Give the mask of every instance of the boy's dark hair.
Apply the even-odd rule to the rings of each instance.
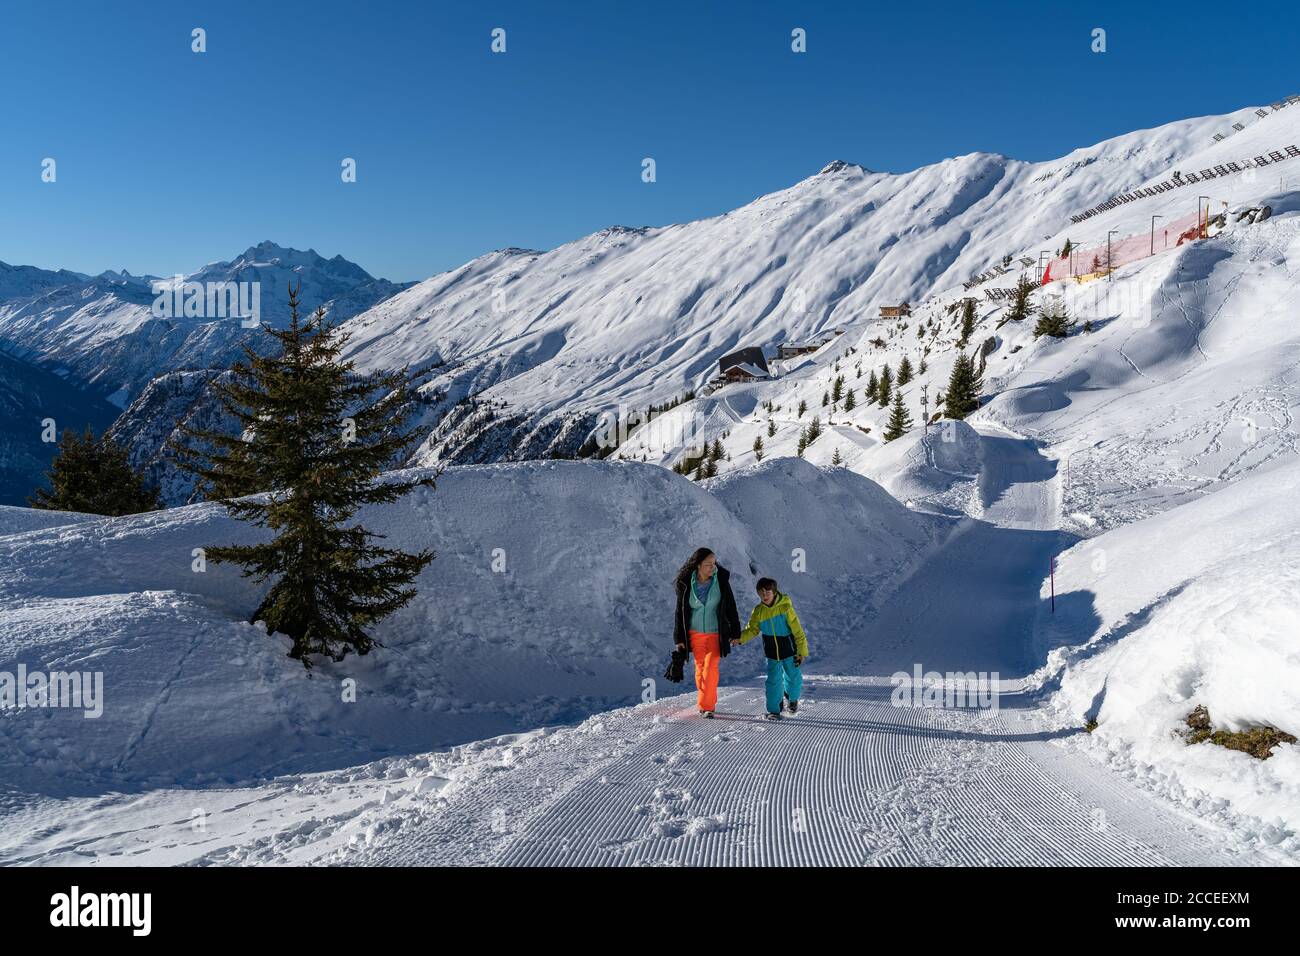
[[[779,588],[776,580],[770,577],[763,577],[758,580],[756,584],[756,591],[771,590],[779,593]]]

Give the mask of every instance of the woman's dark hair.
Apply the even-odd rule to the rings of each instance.
[[[679,587],[688,583],[697,570],[700,564],[707,558],[714,555],[712,549],[702,547],[697,549],[679,570],[674,581]]]
[[[779,588],[776,580],[770,577],[763,577],[758,580],[756,584],[756,591],[770,590],[779,593]]]

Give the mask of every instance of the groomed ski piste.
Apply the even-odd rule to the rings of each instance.
[[[50,708],[0,711],[0,862],[31,865],[215,864],[469,865],[1293,865],[1300,857],[1300,745],[1281,743],[1266,760],[1179,735],[1196,706],[1227,731],[1267,725],[1300,735],[1300,459],[1294,420],[1300,340],[1300,192],[1260,177],[1228,200],[1270,206],[1273,214],[1121,268],[1103,280],[1049,287],[1092,332],[1045,340],[983,303],[973,343],[989,340],[984,406],[964,422],[939,421],[884,445],[879,407],[825,418],[826,434],[797,457],[794,407],[802,398],[813,414],[837,373],[860,391],[867,372],[916,348],[881,322],[851,329],[779,379],[696,400],[734,455],[720,477],[696,483],[666,469],[683,449],[634,432],[626,460],[453,466],[429,489],[362,516],[395,547],[437,549],[415,602],[379,626],[376,652],[303,673],[282,639],[246,622],[260,594],[231,567],[196,564],[195,550],[253,535],[209,503],[117,520],[0,508],[0,668],[103,673],[103,716]],[[691,686],[665,684],[674,571],[699,544],[716,550],[745,616],[758,575],[771,574],[793,598],[812,641],[799,715],[763,721],[761,653],[753,643],[725,658],[717,719],[700,719]],[[896,690],[894,674],[997,674],[997,706],[947,706]],[[1137,229],[1161,208],[1159,196],[1094,217],[1087,230]],[[956,339],[946,325],[929,355],[931,397],[946,379]],[[1284,139],[1300,125],[1300,106],[1259,123],[1259,137]],[[780,428],[760,463],[747,450],[772,418]],[[936,315],[964,292],[958,285],[916,303]],[[1251,127],[1210,150],[1253,152]],[[1180,169],[1201,164],[1171,149]]]

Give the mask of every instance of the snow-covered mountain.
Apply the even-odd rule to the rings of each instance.
[[[175,277],[134,276],[124,272],[106,272],[94,278],[67,272],[54,273],[0,264],[0,349],[48,367],[126,407],[154,377],[177,370],[227,367],[239,354],[240,345],[252,335],[235,317],[186,317],[183,313],[160,318],[153,314],[155,280],[175,284]],[[313,250],[297,251],[264,241],[229,261],[213,262],[182,278],[185,283],[258,283],[260,287],[260,318],[277,327],[287,319],[287,285],[301,283],[303,300],[311,309],[325,305],[340,321],[365,310],[405,287],[373,276],[340,256],[327,260]]]
[[[540,417],[628,406],[642,409],[700,388],[716,371],[719,357],[748,344],[773,350],[779,342],[874,322],[880,306],[917,301],[993,268],[1006,256],[1037,255],[1078,213],[1118,193],[1194,166],[1216,146],[1232,155],[1252,155],[1258,145],[1247,137],[1290,143],[1296,136],[1288,111],[1262,118],[1247,108],[1228,115],[1190,119],[1121,136],[1048,162],[1029,163],[980,152],[901,174],[877,173],[837,160],[812,177],[722,216],[658,229],[613,227],[544,253],[507,248],[416,285],[351,320],[351,356],[365,369],[446,362],[425,385],[455,400],[469,393],[506,406],[477,432],[504,457],[511,457],[510,441],[489,433],[507,428],[511,436],[536,428]],[[475,460],[473,425],[465,433],[439,436],[418,460]],[[1106,235],[1102,216],[1074,230],[1075,239]],[[1216,144],[1213,135],[1241,122],[1248,131]],[[1196,189],[1176,194],[1179,205],[1194,210]]]

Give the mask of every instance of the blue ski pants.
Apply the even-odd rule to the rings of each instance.
[[[780,713],[783,696],[787,695],[791,701],[799,701],[802,685],[802,675],[800,667],[795,664],[793,658],[774,660],[769,658],[766,662],[767,666],[765,690],[766,690],[766,705],[769,713]]]

